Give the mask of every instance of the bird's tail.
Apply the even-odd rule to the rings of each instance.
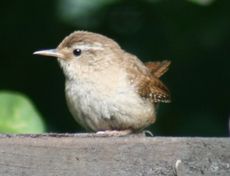
[[[150,71],[153,76],[159,78],[169,69],[169,64],[170,66],[171,62],[172,61],[166,60],[162,61],[150,62],[146,62],[145,64],[146,66]]]

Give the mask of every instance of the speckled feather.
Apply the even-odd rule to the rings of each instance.
[[[171,102],[170,93],[168,89],[159,79],[163,74],[167,71],[170,64],[170,61],[164,60],[166,61],[148,62],[144,65],[137,57],[131,54],[127,53],[125,55],[126,60],[129,60],[129,64],[124,65],[124,67],[126,67],[129,79],[132,81],[129,81],[133,84],[136,89],[138,94],[145,99],[149,100],[153,103],[167,103]]]

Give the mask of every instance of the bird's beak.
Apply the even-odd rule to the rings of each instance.
[[[61,53],[56,50],[58,49],[49,49],[47,50],[42,50],[34,52],[33,54],[38,55],[51,56],[52,57],[63,58],[63,54],[61,54]]]

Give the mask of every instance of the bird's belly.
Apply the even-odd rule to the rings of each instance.
[[[89,130],[95,131],[108,130],[122,130],[129,129],[136,130],[141,129],[151,124],[155,121],[155,110],[153,105],[148,101],[142,99],[136,92],[131,89],[122,89],[122,91],[117,91],[106,95],[103,91],[99,90],[95,87],[83,85],[73,85],[70,83],[66,85],[66,97],[68,106],[72,114],[77,122],[84,127]]]

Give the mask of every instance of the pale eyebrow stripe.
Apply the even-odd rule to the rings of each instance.
[[[76,44],[78,45],[74,45],[73,48],[77,48],[83,50],[87,50],[91,49],[98,50],[103,50],[104,48],[102,46],[98,45],[82,44]]]

